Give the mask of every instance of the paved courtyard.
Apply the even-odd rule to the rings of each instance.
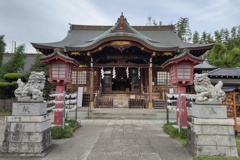
[[[192,159],[192,155],[190,155],[186,149],[180,146],[178,142],[170,138],[163,132],[162,128],[164,121],[160,120],[81,120],[82,127],[75,132],[73,137],[68,139],[57,140],[53,140],[53,144],[56,144],[56,147],[43,158],[26,158],[29,160],[37,159],[40,160],[67,160],[65,159],[74,160],[188,160]],[[5,123],[1,118],[0,125],[0,139],[2,143],[3,138]],[[20,158],[3,158],[1,159],[13,160],[17,160]]]

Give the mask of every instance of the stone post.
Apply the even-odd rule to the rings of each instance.
[[[187,145],[189,149],[194,155],[199,156],[212,156],[233,157],[238,157],[234,132],[234,119],[228,119],[227,116],[226,106],[219,104],[199,104],[195,103],[192,107],[192,118],[189,124],[189,134],[188,138]]]

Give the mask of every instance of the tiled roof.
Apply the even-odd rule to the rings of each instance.
[[[71,58],[66,55],[62,54],[58,48],[55,48],[53,53],[47,56],[42,57],[41,60],[44,61],[52,58],[56,56],[60,57],[65,60],[69,62],[74,64],[74,65],[78,66],[79,64],[75,59]]]
[[[187,57],[190,57],[193,61],[195,64],[201,63],[203,60],[202,58],[194,56],[195,55],[190,54],[189,50],[185,49],[182,53],[170,59],[169,59],[162,64],[162,67],[169,67],[169,64],[176,63],[178,63],[178,61],[183,59],[183,57],[186,61]]]
[[[204,63],[199,64],[194,66],[194,69],[213,69],[218,68],[214,66],[209,64],[208,62],[204,61],[202,62]]]
[[[213,70],[209,72],[208,71],[208,75],[211,77],[212,76],[230,76],[234,77],[238,76],[236,77],[240,76],[240,68],[219,68],[214,70]]]
[[[52,49],[57,48],[61,48],[65,50],[72,48],[76,48],[84,50],[94,45],[103,40],[110,40],[114,39],[115,40],[132,39],[138,41],[144,45],[144,44],[155,49],[163,48],[170,48],[174,51],[177,51],[177,49],[182,49],[187,48],[191,50],[201,49],[200,48],[210,49],[213,45],[185,43],[178,37],[175,31],[173,26],[130,26],[126,19],[122,14],[114,26],[97,26],[75,25],[70,25],[70,30],[65,38],[61,41],[50,43],[32,43],[33,46],[38,49],[50,48]]]

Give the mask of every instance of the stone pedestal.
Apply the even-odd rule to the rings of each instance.
[[[2,146],[2,154],[8,154],[8,153],[17,155],[22,156],[41,156],[40,154],[45,152],[52,144],[51,139],[51,124],[50,119],[47,115],[47,111],[46,108],[47,104],[42,102],[43,103],[14,103],[13,106],[12,116],[8,116],[5,118],[6,124],[4,136],[4,140]]]
[[[192,153],[197,156],[211,156],[234,157],[238,157],[235,138],[233,124],[234,126],[234,119],[227,119],[226,106],[215,104],[211,105],[201,104],[194,104],[192,110],[192,116],[191,121],[188,126],[188,137],[187,146]]]

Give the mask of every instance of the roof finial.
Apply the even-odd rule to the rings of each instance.
[[[123,16],[123,12],[121,12],[121,16]]]

